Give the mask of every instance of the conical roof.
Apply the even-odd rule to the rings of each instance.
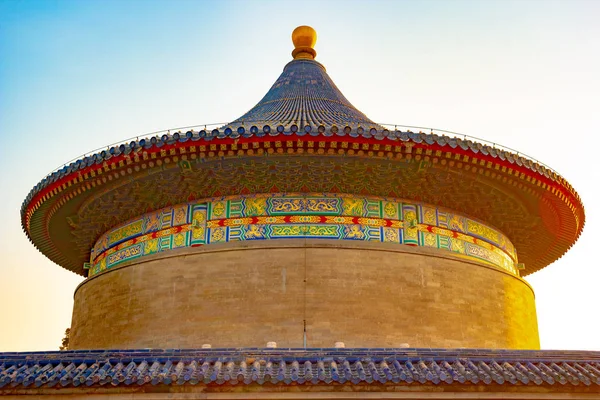
[[[313,48],[316,38],[316,33],[312,28],[304,26],[296,29],[292,35],[295,47],[292,53],[295,59],[286,65],[282,73],[260,102],[242,116],[228,125],[233,126],[248,124],[265,124],[274,126],[281,125],[288,126],[294,124],[300,127],[307,125],[328,127],[334,125],[354,128],[361,126],[366,129],[373,127],[381,128],[351,104],[337,87],[327,73],[325,67],[314,59],[316,53]]]
[[[229,125],[259,124],[282,125],[286,126],[295,124],[301,127],[306,125],[319,126],[330,126],[334,125],[355,127],[362,126],[366,129],[379,126],[353,106],[340,91],[327,73],[325,67],[314,60],[298,59],[292,61],[286,65],[282,73],[264,97],[250,110],[242,116],[234,121]]]

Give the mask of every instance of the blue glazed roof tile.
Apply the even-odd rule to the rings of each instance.
[[[303,132],[311,134],[318,134],[317,127],[322,125],[328,127],[335,125],[357,127],[363,125],[363,129],[368,131],[371,127],[382,128],[368,118],[347,100],[328,75],[324,67],[319,63],[313,60],[293,60],[285,66],[283,72],[260,102],[244,115],[227,125],[236,127],[243,124],[253,123],[262,125],[269,124],[273,126],[297,124],[299,134]],[[312,126],[308,133],[304,128],[307,126]]]
[[[224,384],[236,385],[263,384],[343,384],[380,383],[408,384],[412,383],[440,385],[448,384],[503,385],[600,385],[600,352],[584,352],[488,350],[394,349],[220,349],[203,350],[154,350],[78,351],[26,353],[0,353],[0,388],[56,387],[103,386],[107,385],[118,386]]]

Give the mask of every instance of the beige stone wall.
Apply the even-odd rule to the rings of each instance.
[[[47,400],[171,400],[179,399],[186,400],[208,399],[231,400],[245,400],[282,399],[295,400],[318,399],[353,400],[374,399],[398,399],[411,400],[434,399],[567,399],[600,399],[600,395],[596,387],[583,385],[523,386],[514,386],[480,383],[476,385],[453,384],[440,386],[415,384],[407,385],[381,385],[377,383],[366,385],[353,385],[348,383],[343,385],[312,385],[308,384],[295,386],[279,385],[234,385],[212,386],[196,385],[174,386],[112,387],[108,386],[98,387],[88,387],[84,385],[74,388],[53,387],[55,388],[0,389],[0,395],[3,400],[20,400],[24,398],[40,398]]]
[[[101,274],[81,284],[75,295],[71,341],[72,349],[99,348],[197,348],[206,342],[215,347],[265,347],[267,341],[276,341],[279,347],[302,347],[305,324],[307,347],[332,347],[335,341],[344,341],[347,347],[397,347],[405,343],[412,347],[453,347],[537,349],[539,344],[533,291],[523,280],[487,266],[463,260],[439,250],[380,243],[298,239],[244,242],[184,249],[147,257],[141,262],[124,265]]]
[[[546,387],[514,387],[482,384],[469,386],[449,385],[444,387],[429,385],[396,386],[390,385],[379,385],[375,383],[370,385],[316,386],[309,385],[289,386],[252,386],[242,385],[235,387],[207,388],[203,385],[193,386],[160,386],[145,388],[114,388],[100,387],[88,388],[84,385],[74,389],[69,388],[33,389],[9,392],[0,388],[0,394],[3,400],[21,400],[25,394],[32,398],[40,398],[47,400],[173,400],[177,399],[186,400],[208,399],[231,400],[266,400],[279,399],[296,400],[319,399],[352,400],[375,399],[398,399],[411,400],[434,399],[569,399],[600,399],[600,395],[595,387],[565,385]]]

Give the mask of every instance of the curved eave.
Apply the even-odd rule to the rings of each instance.
[[[549,169],[523,157],[474,142],[430,134],[373,130],[350,129],[337,131],[320,127],[304,132],[293,127],[266,129],[261,131],[254,127],[249,131],[228,129],[200,138],[197,134],[172,136],[163,140],[146,140],[137,142],[80,160],[43,180],[30,192],[21,209],[23,229],[33,244],[53,262],[84,276],[83,263],[86,256],[69,257],[61,252],[53,242],[48,230],[49,218],[66,203],[87,191],[101,191],[103,185],[97,177],[105,176],[111,181],[130,176],[138,165],[148,159],[167,163],[178,158],[204,159],[208,160],[231,157],[277,154],[330,154],[379,159],[394,159],[399,157],[447,165],[462,174],[477,172],[481,174],[492,174],[505,184],[507,189],[536,195],[560,216],[563,225],[548,228],[555,237],[554,244],[535,255],[535,262],[526,265],[525,275],[538,271],[562,256],[577,241],[585,222],[584,209],[579,196],[567,181]],[[521,255],[522,251],[511,237]]]

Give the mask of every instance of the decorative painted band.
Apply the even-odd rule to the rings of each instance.
[[[423,204],[394,199],[341,194],[283,194],[279,193],[206,199],[169,207],[140,216],[103,234],[96,243],[91,252],[89,277],[129,260],[172,249],[242,240],[262,240],[292,238],[315,238],[376,241],[439,248],[499,267],[516,275],[517,256],[513,245],[502,233],[480,222],[447,210]]]

